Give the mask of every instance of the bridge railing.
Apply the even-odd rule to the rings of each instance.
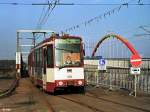
[[[125,67],[116,67],[116,65],[114,64],[115,66],[111,66],[110,68],[110,63],[108,67],[107,65],[107,70],[105,71],[100,71],[97,69],[97,65],[91,64],[85,64],[85,78],[87,82],[87,84],[91,84],[97,86],[102,85],[100,86],[105,86],[111,88],[122,88],[126,89],[130,91],[133,91],[134,89],[134,76],[130,74],[130,70],[129,66],[130,66],[129,64],[127,68],[127,62],[123,62],[121,59],[121,61],[120,63],[118,59],[118,64],[123,63],[124,63]],[[137,88],[139,92],[141,92],[150,93],[150,63],[149,63],[150,61],[145,59],[141,67],[141,73],[138,77],[137,82]]]

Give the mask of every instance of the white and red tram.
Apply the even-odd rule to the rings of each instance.
[[[49,92],[56,92],[54,91],[60,88],[74,87],[79,88],[84,91],[84,87],[85,83],[84,78],[84,63],[83,59],[84,55],[83,44],[82,40],[80,37],[70,36],[68,35],[60,36],[53,34],[51,37],[43,41],[33,48],[30,53],[28,59],[28,70],[29,74],[35,85],[40,86],[46,91]]]

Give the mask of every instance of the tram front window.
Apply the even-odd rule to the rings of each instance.
[[[60,68],[63,67],[61,68],[68,66],[81,66],[81,46],[80,39],[58,39],[57,41],[56,39],[55,49],[56,65],[57,66]]]

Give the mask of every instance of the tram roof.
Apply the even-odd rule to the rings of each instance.
[[[80,39],[82,42],[82,38],[78,36],[74,36],[66,34],[65,34],[61,36],[60,36],[57,34],[53,34],[48,38],[47,38],[39,43],[33,48],[31,49],[34,49],[39,46],[47,42],[50,42],[55,40],[56,39],[66,39],[73,38]]]

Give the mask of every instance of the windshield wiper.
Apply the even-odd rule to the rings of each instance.
[[[59,66],[59,70],[60,69],[64,68],[70,65],[61,65],[63,66]]]
[[[59,66],[59,69],[65,68],[65,66]]]
[[[64,67],[75,66],[72,64],[64,64],[61,66],[59,66],[59,69],[66,68]]]

